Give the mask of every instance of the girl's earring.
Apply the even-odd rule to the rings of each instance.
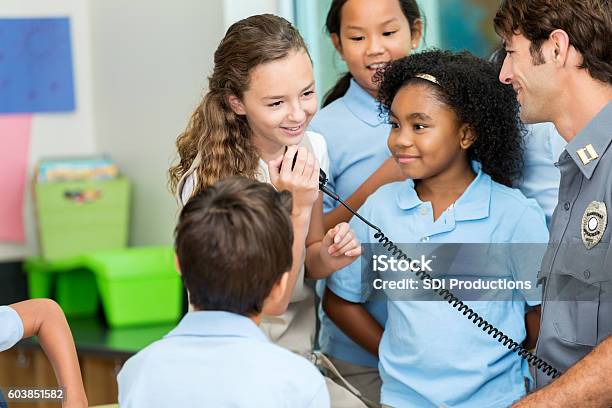
[[[412,45],[412,48],[413,50],[417,48],[417,46],[414,42]]]

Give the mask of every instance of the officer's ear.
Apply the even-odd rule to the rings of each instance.
[[[476,139],[476,135],[472,128],[467,124],[463,124],[459,131],[460,138],[459,143],[460,141],[460,147],[464,150],[468,150],[472,146]]]
[[[545,52],[548,54],[546,60],[551,60],[555,65],[564,66],[571,54],[570,50],[571,46],[568,34],[564,30],[556,29],[550,33],[548,41],[546,43],[546,50],[541,52]]]

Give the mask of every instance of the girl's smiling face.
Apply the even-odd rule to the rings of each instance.
[[[465,171],[465,165],[469,166],[467,152],[474,139],[469,127],[461,123],[454,112],[444,104],[429,84],[408,84],[399,89],[393,100],[389,114],[389,119],[392,126],[388,140],[388,146],[392,154],[398,163],[405,176],[417,180],[421,180],[444,176]]]
[[[239,115],[245,115],[252,132],[251,136],[254,144],[263,156],[267,157],[274,156],[285,146],[298,144],[302,139],[307,127],[317,110],[317,101],[311,60],[305,50],[292,52],[284,58],[267,63],[258,65],[250,72],[249,86],[241,98],[230,96],[229,102],[234,112]]]
[[[383,67],[391,61],[408,55],[410,51],[418,46],[421,35],[421,23],[418,19],[411,28],[408,20],[403,13],[398,0],[348,0],[342,7],[341,14],[340,35],[332,34],[331,38],[335,48],[346,63],[350,72],[359,85],[372,95],[376,96],[378,85],[372,80],[376,70]]]

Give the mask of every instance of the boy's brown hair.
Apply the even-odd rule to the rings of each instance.
[[[251,180],[244,177],[232,177],[216,183],[190,199],[181,212],[175,232],[175,247],[184,283],[194,308],[198,310],[216,310],[232,312],[251,317],[262,312],[264,301],[269,295],[273,286],[292,265],[293,230],[290,218],[291,196],[289,192],[277,192],[272,185]]]
[[[557,29],[565,31],[569,37],[570,44],[578,50],[584,59],[579,67],[587,70],[591,77],[607,84],[612,84],[612,0],[503,0],[494,20],[495,30],[502,38],[508,38],[515,34],[521,34],[531,41],[530,49],[534,64],[543,64],[544,60],[541,50],[541,45],[548,39],[551,32]]]

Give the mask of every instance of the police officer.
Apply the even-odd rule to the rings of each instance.
[[[495,30],[503,38],[507,53],[500,74],[500,81],[514,86],[521,109],[521,118],[526,123],[552,122],[568,144],[560,156],[557,165],[561,173],[558,204],[552,217],[550,243],[543,261],[539,278],[543,285],[543,304],[539,339],[536,354],[564,373],[553,383],[551,377],[540,371],[536,374],[536,386],[540,389],[517,403],[515,407],[612,407],[612,275],[612,222],[608,222],[612,205],[612,10],[610,0],[503,0],[495,18]]]

